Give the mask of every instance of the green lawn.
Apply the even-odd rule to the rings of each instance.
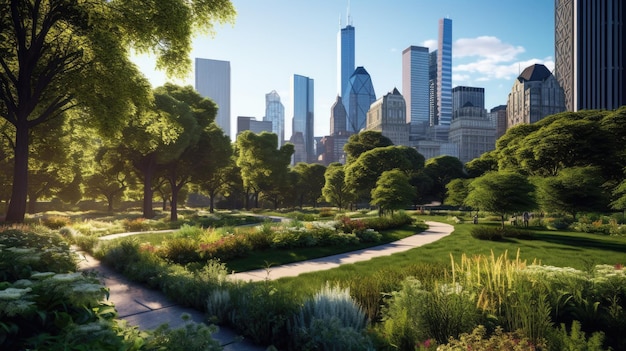
[[[476,240],[470,234],[473,224],[455,224],[455,230],[452,234],[436,242],[404,252],[359,263],[345,265],[331,270],[307,273],[294,278],[282,278],[277,283],[285,288],[298,291],[315,291],[327,281],[349,282],[357,277],[371,277],[382,272],[412,270],[416,265],[429,264],[450,266],[451,254],[456,262],[460,262],[461,255],[490,255],[492,251],[497,256],[507,251],[510,258],[514,258],[519,249],[521,259],[531,263],[536,259],[542,264],[564,267],[571,267],[585,270],[597,264],[626,264],[626,237],[610,236],[571,232],[562,232],[530,229],[536,234],[534,239],[528,240],[507,239],[499,242]],[[445,217],[423,216],[418,219],[451,223]]]

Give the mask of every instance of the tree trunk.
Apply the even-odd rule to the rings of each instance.
[[[215,191],[210,191],[209,194],[210,206],[209,211],[210,213],[214,213],[214,200],[216,193]]]
[[[108,208],[107,209],[108,213],[112,213],[113,211],[113,195],[107,195]]]
[[[180,188],[181,187],[178,187],[174,184],[170,184],[172,190],[171,194],[170,209],[170,221],[174,222],[178,220],[177,213],[177,205],[178,195]]]
[[[28,194],[28,212],[29,214],[33,214],[36,213],[36,205],[38,197],[38,196],[35,191],[34,193],[30,194]]]
[[[143,218],[153,218],[155,215],[153,208],[153,194],[152,183],[156,167],[155,155],[151,154],[146,157],[145,163],[142,167],[141,171],[143,175],[144,180],[143,189]]]
[[[25,122],[16,126],[16,142],[14,152],[14,166],[12,192],[10,201],[5,221],[9,222],[23,222],[26,209],[28,166],[28,146],[29,142],[28,137],[28,128]]]

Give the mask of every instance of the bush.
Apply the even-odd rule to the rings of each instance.
[[[595,332],[587,339],[585,332],[581,330],[581,326],[579,321],[573,320],[569,333],[565,325],[563,324],[555,331],[549,339],[550,350],[569,350],[592,351],[604,351],[603,345],[604,333],[600,332]]]
[[[290,334],[294,336],[292,348],[299,350],[369,350],[373,349],[371,341],[363,332],[367,324],[367,320],[364,312],[361,307],[356,304],[350,295],[349,289],[342,289],[338,286],[332,287],[328,284],[310,300],[306,301],[295,318]]]
[[[546,227],[546,228],[556,230],[564,230],[568,229],[571,223],[571,221],[565,218],[545,218],[544,222]]]
[[[470,334],[466,333],[461,334],[458,338],[451,338],[447,344],[438,346],[437,351],[444,351],[467,350],[499,350],[522,351],[545,350],[545,342],[537,343],[532,342],[522,334],[515,332],[510,332],[506,333],[498,326],[493,334],[487,338],[487,331],[484,325],[479,325]]]
[[[71,221],[69,217],[64,216],[60,216],[54,215],[56,216],[48,216],[41,219],[41,224],[51,229],[58,229],[67,226],[71,224]]]
[[[201,236],[205,233],[204,229],[198,226],[190,226],[192,225],[183,224],[174,234],[175,237],[180,238],[188,238],[195,239]]]
[[[210,243],[201,243],[198,250],[200,257],[204,259],[210,259],[229,260],[240,257],[245,257],[253,249],[245,234],[227,234],[217,241]]]
[[[480,240],[484,240],[499,241],[503,239],[503,229],[498,227],[476,226],[471,229],[471,235],[472,237]]]
[[[177,237],[165,241],[157,254],[162,258],[170,262],[183,265],[194,262],[198,262],[202,260],[202,256],[200,252],[198,243],[193,239],[185,237]]]
[[[143,218],[137,218],[132,220],[128,219],[124,219],[122,223],[126,231],[134,232],[145,231],[150,229],[149,223]]]

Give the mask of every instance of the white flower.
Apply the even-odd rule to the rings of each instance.
[[[61,274],[56,274],[49,279],[51,279],[58,282],[70,282],[75,281],[81,278],[83,273],[77,272],[73,273]]]
[[[0,290],[0,300],[17,300],[33,289],[30,288],[26,288],[22,289],[18,288],[8,288],[4,290]]]

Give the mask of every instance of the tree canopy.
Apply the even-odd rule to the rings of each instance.
[[[129,58],[132,49],[154,54],[157,60],[157,68],[166,70],[169,75],[181,75],[190,71],[191,63],[188,56],[194,32],[211,32],[215,23],[233,22],[235,11],[229,0],[175,0],[171,1],[151,0],[72,1],[68,0],[11,0],[0,2],[0,117],[13,125],[12,138],[14,158],[12,195],[6,217],[8,221],[23,221],[25,211],[30,137],[34,127],[64,116],[69,111],[79,106],[89,117],[82,122],[96,127],[106,135],[113,135],[121,129],[136,112],[149,106],[151,98],[150,85]]]
[[[413,199],[414,190],[410,183],[406,173],[398,169],[383,172],[376,182],[376,186],[371,193],[371,203],[380,207],[379,215],[388,212],[393,213],[394,210],[406,208],[410,204]]]

